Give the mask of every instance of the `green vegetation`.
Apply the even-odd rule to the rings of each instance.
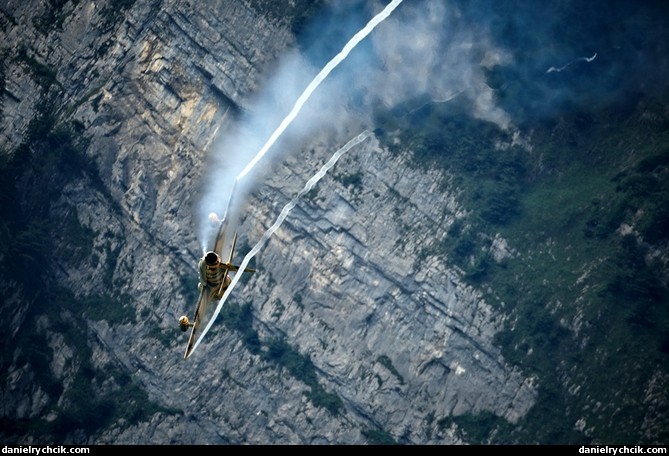
[[[363,435],[367,440],[368,444],[373,445],[396,445],[397,443],[393,437],[388,432],[381,429],[375,428],[368,428],[361,431]]]
[[[89,345],[85,320],[76,317],[76,301],[69,290],[60,288],[45,295],[41,285],[37,284],[38,293],[29,311],[32,315],[45,315],[48,326],[39,328],[35,319],[28,319],[11,346],[20,347],[19,358],[14,361],[19,366],[30,365],[41,387],[51,399],[43,416],[53,413],[57,418],[51,422],[43,419],[18,421],[4,431],[11,436],[35,435],[62,441],[73,431],[79,429],[90,435],[112,423],[131,425],[146,419],[157,412],[174,413],[178,412],[158,406],[150,400],[143,389],[132,382],[129,376],[121,371],[120,367],[109,364],[102,369],[96,368],[92,363],[92,351]],[[57,333],[72,350],[70,359],[65,359],[64,368],[72,377],[72,383],[65,388],[59,379],[55,378],[52,368],[54,361],[52,345],[49,339]],[[116,381],[114,388],[101,393],[99,387],[113,379]]]
[[[136,0],[117,0],[104,7],[103,11],[101,12],[102,22],[102,28],[105,29],[114,27],[124,16],[127,10],[129,10],[134,5]]]
[[[250,0],[249,4],[257,13],[273,21],[278,21],[290,25],[295,34],[299,34],[304,26],[314,14],[321,10],[324,3],[323,0],[298,0],[288,3],[280,3],[270,0]]]
[[[112,323],[135,323],[135,307],[129,297],[122,294],[110,295],[91,295],[79,298],[54,280],[54,258],[84,267],[91,263],[95,266],[100,262],[93,256],[93,240],[96,234],[79,222],[76,207],[63,205],[62,190],[71,182],[84,179],[102,190],[95,163],[84,154],[88,145],[81,124],[60,121],[49,91],[54,75],[44,67],[27,58],[33,74],[41,80],[45,93],[36,115],[29,125],[23,142],[12,153],[0,152],[0,272],[7,287],[5,297],[20,291],[23,318],[14,338],[2,341],[0,362],[4,370],[12,364],[20,368],[29,366],[39,388],[47,394],[41,415],[51,419],[19,420],[3,428],[3,437],[10,441],[30,435],[41,441],[62,441],[78,429],[90,436],[112,423],[118,426],[130,425],[146,419],[156,412],[177,413],[162,408],[150,401],[142,387],[133,383],[118,365],[94,366],[87,319],[106,320]],[[66,385],[54,372],[57,368],[63,370],[69,381]],[[55,347],[67,347],[72,350],[59,351],[60,356],[54,356]],[[112,282],[109,277],[99,277],[100,283]],[[107,250],[107,257],[112,264],[116,258]],[[55,213],[62,216],[53,224]]]
[[[336,415],[340,413],[343,408],[343,403],[339,396],[334,393],[329,393],[319,384],[315,367],[308,356],[302,355],[290,346],[285,341],[278,339],[271,339],[267,345],[267,350],[265,354],[266,359],[277,363],[287,369],[293,377],[303,382],[310,387],[310,391],[306,394],[308,399],[317,407],[321,407],[327,409],[331,414]]]
[[[464,440],[474,443],[578,443],[643,444],[652,438],[661,442],[669,438],[668,406],[661,402],[653,412],[644,400],[647,386],[656,372],[666,377],[669,363],[669,296],[666,261],[656,252],[665,252],[669,234],[669,118],[666,100],[641,100],[633,105],[568,110],[560,119],[546,119],[526,126],[534,147],[531,152],[519,146],[497,147],[499,143],[512,144],[508,134],[483,121],[471,119],[456,99],[453,103],[426,104],[420,110],[379,114],[379,138],[400,130],[401,145],[413,151],[414,166],[445,169],[453,179],[443,182],[444,190],[457,190],[471,215],[454,223],[444,241],[424,247],[419,256],[441,255],[462,269],[465,279],[487,293],[485,299],[512,322],[495,340],[506,360],[538,379],[539,396],[535,405],[516,426],[490,413],[428,418],[443,428],[454,426]],[[85,180],[104,192],[95,164],[86,156],[87,145],[82,125],[66,119],[79,104],[98,96],[105,82],[101,80],[60,116],[53,92],[60,89],[57,71],[23,49],[16,58],[41,89],[43,100],[18,149],[0,152],[0,274],[5,285],[3,304],[20,291],[23,316],[15,337],[2,342],[1,366],[27,367],[46,396],[43,415],[55,420],[0,420],[3,437],[11,439],[62,440],[81,429],[89,436],[110,425],[135,424],[157,413],[180,413],[157,406],[118,364],[94,365],[87,320],[105,320],[112,324],[135,323],[135,307],[128,296],[114,293],[79,297],[55,283],[53,257],[68,258],[75,266],[88,260],[100,272],[99,283],[109,290],[118,289],[112,278],[117,259],[107,246],[100,256],[93,252],[94,231],[81,225],[75,207],[63,207],[62,189],[72,182]],[[308,400],[336,415],[343,412],[342,398],[323,389],[311,359],[279,337],[262,341],[253,327],[251,305],[229,305],[222,310],[225,324],[239,332],[249,351],[280,367],[309,387]],[[272,20],[289,22],[305,48],[312,42],[303,26],[325,3],[299,0],[287,5],[263,0],[250,0],[249,5]],[[35,20],[39,32],[46,33],[63,24],[74,1],[47,0],[48,14]],[[101,11],[103,28],[116,26],[135,0],[112,2]],[[499,232],[519,253],[498,263],[491,257],[491,239]],[[507,101],[521,98],[524,87],[504,83],[504,75],[492,73],[489,79]],[[361,431],[370,444],[397,444],[390,433],[374,427]],[[362,182],[362,173],[341,176],[341,183],[357,192]],[[196,278],[181,279],[184,296],[196,299]],[[0,116],[5,94],[5,53],[0,58]],[[649,419],[663,429],[658,435],[646,436],[640,426]],[[403,383],[404,379],[386,355],[376,359]],[[559,34],[572,42],[585,42],[584,35],[560,28]],[[67,384],[54,374],[55,368],[66,370]],[[111,39],[96,50],[98,57],[112,45]],[[62,214],[57,227],[43,222]],[[316,188],[306,196],[314,202],[319,195]],[[328,40],[332,51],[342,48],[335,40]],[[587,434],[574,428],[582,419]],[[150,334],[166,345],[167,339],[154,332]],[[54,357],[55,347],[71,347]],[[330,52],[313,52],[319,57],[334,55]],[[0,10],[9,24],[16,20]],[[403,203],[396,193],[398,215]],[[293,298],[299,306],[303,300],[299,294]],[[277,317],[284,306],[277,301]]]
[[[385,355],[379,355],[381,356],[377,357],[377,362],[378,362],[388,369],[392,374],[396,376],[402,386],[404,383],[404,379],[402,375],[397,371],[389,357]]]
[[[136,307],[130,296],[123,294],[113,297],[107,295],[91,296],[84,298],[75,304],[81,309],[84,316],[96,321],[106,321],[112,324],[124,324],[129,323],[133,324],[137,323],[135,312]]]
[[[532,151],[517,147],[494,147],[511,139],[485,122],[470,119],[457,105],[433,105],[405,117],[382,116],[386,124],[377,133],[382,137],[399,127],[401,144],[414,151],[415,167],[441,167],[453,176],[452,183],[444,182],[444,189],[460,192],[462,203],[472,215],[453,224],[444,242],[424,248],[420,255],[443,255],[466,272],[464,278],[482,290],[490,290],[485,299],[514,322],[495,338],[506,360],[538,378],[539,392],[537,403],[517,426],[506,426],[502,420],[485,414],[439,419],[445,426],[454,422],[471,443],[590,443],[598,441],[613,443],[649,442],[640,425],[647,417],[647,406],[639,402],[653,375],[659,371],[665,374],[669,359],[669,292],[666,281],[666,265],[654,252],[669,240],[669,119],[661,104],[644,99],[635,106],[598,107],[532,125]],[[490,254],[491,240],[499,232],[518,253],[497,263]],[[667,406],[649,418],[667,424]],[[580,418],[586,423],[588,435],[574,428]],[[652,441],[667,440],[666,432]]]
[[[46,252],[53,252],[56,247],[53,243],[62,236],[69,236],[77,241],[77,254],[91,253],[93,232],[79,224],[74,208],[56,229],[43,221],[48,220],[52,203],[60,194],[65,182],[69,180],[94,175],[94,166],[85,155],[86,140],[77,135],[76,126],[68,124],[58,124],[49,103],[45,101],[37,115],[28,126],[26,138],[13,154],[4,153],[0,155],[0,228],[0,252],[5,254],[5,260],[20,259],[36,265],[50,260]],[[9,264],[5,263],[0,265],[9,276],[16,276],[20,282],[27,281],[32,285],[34,277],[18,271]]]
[[[48,6],[44,11],[43,15],[37,17],[33,20],[33,24],[37,30],[44,34],[46,34],[54,28],[61,28],[66,18],[74,10],[72,9],[68,12],[63,11],[64,8],[69,0],[48,0]],[[71,2],[75,7],[79,0],[75,0]]]
[[[296,379],[306,384],[311,390],[305,394],[314,406],[324,408],[334,415],[339,414],[343,409],[343,403],[340,397],[334,393],[327,392],[318,381],[316,369],[309,357],[301,354],[283,340],[275,338],[265,341],[261,341],[257,333],[253,328],[252,308],[250,304],[240,305],[233,303],[223,307],[221,318],[228,328],[239,332],[248,350],[255,354],[260,355],[265,361],[274,363],[284,368]]]
[[[361,171],[357,171],[349,174],[335,175],[336,179],[346,188],[352,187],[352,191],[355,193],[359,192],[362,188],[362,177],[363,175]]]
[[[323,197],[319,195],[319,187],[315,186],[305,194],[304,193],[303,199],[309,202],[314,203],[318,201],[323,199]]]
[[[441,430],[445,430],[455,424],[459,438],[466,442],[475,442],[481,444],[491,444],[493,439],[496,444],[507,444],[512,442],[503,441],[503,436],[507,436],[513,428],[513,425],[501,418],[489,412],[483,412],[479,414],[465,414],[457,416],[444,418],[438,421],[437,424]],[[494,435],[494,439],[489,438]]]
[[[57,79],[57,72],[53,69],[35,58],[28,55],[24,49],[21,49],[18,54],[17,59],[26,66],[30,74],[37,84],[41,86],[44,90],[48,90],[53,85],[57,86],[60,84]]]
[[[99,110],[99,103],[103,95],[100,93],[103,87],[108,83],[112,76],[107,76],[107,78],[103,80],[94,86],[83,95],[76,101],[70,105],[64,113],[62,117],[68,118],[71,114],[75,112],[79,106],[88,101],[91,100],[91,104],[96,114]],[[98,78],[97,71],[94,71],[93,78]]]
[[[303,299],[301,294],[300,293],[296,293],[294,296],[293,301],[298,306],[300,310],[304,310]]]
[[[184,298],[185,302],[189,303],[193,303],[192,306],[194,306],[197,301],[199,297],[199,293],[198,288],[199,279],[196,273],[192,273],[187,275],[183,275],[179,277],[179,289]]]
[[[285,306],[283,304],[280,299],[276,299],[273,303],[274,310],[272,314],[272,318],[279,319],[280,319],[283,314],[285,310]]]

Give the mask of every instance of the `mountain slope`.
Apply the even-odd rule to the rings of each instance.
[[[652,93],[523,120],[528,100],[515,96],[508,75],[479,55],[504,59],[501,50],[459,46],[475,13],[464,5],[423,2],[402,6],[359,48],[377,57],[354,53],[323,88],[254,174],[239,221],[238,255],[243,257],[275,221],[281,210],[338,148],[365,129],[375,134],[347,153],[297,206],[253,261],[259,272],[241,282],[202,345],[189,360],[181,360],[187,337],[178,330],[177,316],[193,311],[197,292],[196,264],[202,250],[200,204],[214,187],[223,187],[243,144],[261,145],[339,40],[343,44],[365,21],[344,21],[353,12],[366,19],[379,10],[364,2],[294,3],[279,14],[272,2],[236,1],[202,5],[176,0],[138,0],[125,2],[7,2],[1,9],[3,91],[0,130],[0,275],[3,313],[11,316],[2,347],[3,438],[8,443],[157,444],[554,443],[664,443],[667,437],[667,377],[666,99]],[[447,77],[438,60],[393,61],[392,56],[418,51],[387,39],[416,28],[425,10],[459,30],[445,55],[477,60],[467,77]],[[429,77],[403,93],[394,84],[402,71]],[[312,27],[333,41],[320,45]],[[459,93],[445,82],[467,84]]]

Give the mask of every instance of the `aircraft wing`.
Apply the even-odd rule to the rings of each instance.
[[[222,257],[222,251],[223,251],[226,234],[226,225],[227,225],[226,221],[221,221],[219,227],[215,241],[214,250],[216,253]]]
[[[239,267],[235,265],[228,265],[228,269],[231,271],[239,271]],[[248,267],[246,267],[243,272],[247,272],[251,273],[256,272],[256,269]]]
[[[191,331],[188,341],[188,345],[184,354],[184,359],[188,358],[192,350],[194,344],[197,339],[201,322],[211,301],[211,291],[209,287],[203,287],[200,293],[193,321],[193,325]]]
[[[200,325],[208,326],[211,315],[207,315],[207,308],[214,302],[218,302],[222,297],[230,282],[228,275],[230,271],[239,271],[239,267],[233,264],[232,261],[237,240],[237,232],[233,237],[229,255],[227,262],[220,264],[217,267],[223,268],[223,273],[217,288],[215,288],[209,283],[202,288],[198,301],[186,350],[184,355],[184,359],[188,358],[201,335],[200,334]],[[215,252],[219,255],[224,246],[225,232],[225,227],[223,222],[221,222],[215,243]],[[255,273],[255,269],[246,267],[243,272]],[[214,314],[218,315],[218,309]]]

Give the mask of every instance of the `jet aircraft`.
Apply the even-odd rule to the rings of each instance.
[[[179,318],[180,329],[184,332],[191,328],[186,350],[184,354],[184,359],[188,358],[192,350],[199,331],[201,322],[207,309],[213,303],[219,301],[232,281],[230,273],[239,271],[239,267],[232,263],[238,233],[234,234],[227,261],[223,263],[222,256],[225,240],[225,223],[221,220],[215,242],[214,249],[205,253],[198,263],[199,281],[198,285],[199,297],[192,322],[185,314]],[[246,268],[242,272],[254,273],[256,269]]]

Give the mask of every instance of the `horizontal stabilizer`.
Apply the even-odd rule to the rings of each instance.
[[[227,267],[229,271],[238,271],[240,267],[229,263],[225,265]],[[248,272],[252,273],[256,272],[256,270],[252,268],[247,268],[249,267],[245,268],[243,272]]]

